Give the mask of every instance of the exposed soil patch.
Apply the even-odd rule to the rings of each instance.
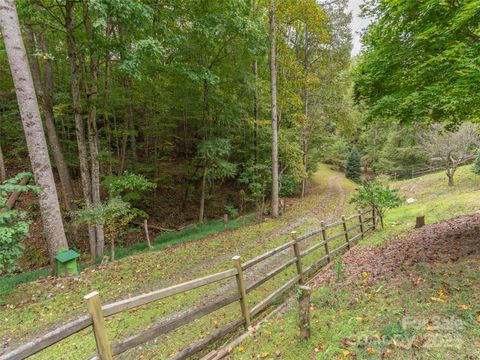
[[[468,256],[480,253],[480,213],[459,217],[447,221],[425,226],[420,229],[413,230],[406,236],[389,241],[381,246],[355,247],[344,255],[343,260],[344,271],[346,276],[344,282],[349,283],[361,280],[367,284],[373,284],[381,280],[390,280],[394,282],[395,278],[403,275],[417,265],[423,263],[453,262]],[[316,288],[335,279],[337,275],[333,265],[329,265],[312,280],[312,286]]]

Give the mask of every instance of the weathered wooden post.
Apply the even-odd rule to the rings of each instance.
[[[294,241],[293,247],[296,258],[296,264],[297,272],[300,278],[299,281],[300,285],[304,283],[304,276],[302,266],[300,249],[299,248],[297,233],[296,231],[292,231],[291,234]]]
[[[152,245],[151,244],[149,235],[148,224],[147,219],[144,219],[144,228],[146,236],[146,238],[149,250],[150,249],[152,249]]]
[[[88,311],[92,318],[93,323],[93,327],[97,350],[100,360],[111,360],[113,359],[111,347],[108,339],[106,329],[99,293],[95,291],[83,297],[87,302]]]
[[[347,244],[347,248],[350,249],[350,244],[348,232],[346,220],[344,215],[342,215],[342,223],[345,235],[345,239]]]
[[[420,228],[424,226],[425,226],[425,215],[420,215],[422,216],[417,216],[416,221],[415,229],[416,228]]]
[[[375,208],[372,208],[372,214],[373,230],[376,230],[376,213]]]
[[[299,320],[300,338],[303,340],[309,339],[311,335],[310,320],[310,304],[311,288],[306,286],[299,286]]]
[[[364,230],[363,221],[362,212],[360,211],[358,218],[359,218],[359,222],[361,234],[361,237],[363,240],[364,236]]]
[[[224,225],[224,229],[228,228],[227,227],[228,221],[228,214],[224,214],[223,219]]]
[[[322,239],[324,242],[324,246],[325,252],[327,256],[327,261],[329,264],[331,260],[330,257],[329,249],[327,239],[327,235],[324,221],[321,221],[321,225]]]
[[[240,297],[240,302],[242,314],[245,320],[245,326],[247,329],[251,326],[250,311],[248,303],[244,274],[241,265],[240,256],[237,255],[232,258],[233,264],[237,271],[236,278],[238,290]]]

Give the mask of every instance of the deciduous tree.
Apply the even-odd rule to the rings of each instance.
[[[55,256],[60,249],[68,248],[55,184],[39,110],[33,82],[21,33],[16,7],[15,0],[2,0],[0,7],[0,27],[6,50],[15,87],[23,127],[36,184],[41,187],[39,194],[40,209],[50,256],[50,260],[53,270],[55,263]]]

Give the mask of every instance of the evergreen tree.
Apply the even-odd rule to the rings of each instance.
[[[356,182],[360,182],[361,166],[360,155],[354,147],[347,159],[345,172],[347,178],[352,180]]]
[[[475,174],[480,175],[480,151],[478,151],[477,154],[477,156],[471,168],[471,171]]]

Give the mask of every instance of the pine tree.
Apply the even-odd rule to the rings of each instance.
[[[480,175],[480,150],[477,154],[477,156],[471,168],[471,171],[475,174]]]
[[[352,180],[356,182],[360,182],[361,166],[360,156],[358,152],[354,147],[350,153],[350,154],[347,159],[345,172],[347,178]]]

